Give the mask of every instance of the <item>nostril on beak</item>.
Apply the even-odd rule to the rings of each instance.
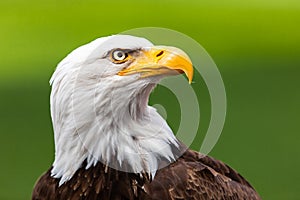
[[[163,55],[164,51],[162,50],[155,56],[158,57],[159,57]]]

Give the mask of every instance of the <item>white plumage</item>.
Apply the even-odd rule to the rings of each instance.
[[[154,45],[145,39],[124,35],[117,35],[98,39],[75,50],[59,63],[56,70],[51,79],[52,88],[51,97],[51,113],[55,137],[55,158],[52,171],[52,177],[60,178],[60,185],[70,179],[86,159],[88,163],[87,168],[100,161],[109,166],[117,169],[135,173],[146,172],[154,175],[160,164],[160,159],[173,160],[177,157],[171,148],[178,147],[178,142],[164,119],[158,114],[154,108],[148,105],[149,94],[162,77],[158,76],[140,79],[138,74],[127,76],[118,76],[117,73],[125,66],[121,64],[113,64],[106,56],[113,48],[134,49],[146,49]]]

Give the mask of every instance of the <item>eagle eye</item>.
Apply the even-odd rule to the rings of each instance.
[[[127,60],[128,56],[128,53],[123,50],[117,49],[118,50],[114,50],[111,54],[111,58],[112,58],[114,62],[119,63],[121,63]]]

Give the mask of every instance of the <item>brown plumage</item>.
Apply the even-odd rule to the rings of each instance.
[[[40,177],[35,186],[32,197],[33,200],[74,200],[85,199],[92,200],[97,199],[106,200],[111,199],[116,200],[155,199],[159,200],[194,199],[260,199],[259,195],[255,191],[251,185],[240,175],[234,170],[222,162],[200,154],[191,150],[187,150],[177,161],[164,168],[159,170],[152,181],[145,175],[139,175],[122,172],[106,167],[99,162],[97,165],[86,170],[84,164],[71,179],[59,187],[59,179],[51,178],[51,168],[45,174]]]

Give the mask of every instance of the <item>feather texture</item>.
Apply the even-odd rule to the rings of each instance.
[[[105,200],[125,200],[148,199],[159,200],[192,199],[215,199],[213,200],[222,199],[241,199],[258,200],[260,198],[251,185],[240,175],[234,170],[222,162],[196,152],[188,150],[175,162],[164,168],[158,170],[155,177],[152,181],[145,174],[140,176],[136,174],[122,172],[109,168],[106,171],[104,165],[100,163],[86,170],[85,168],[86,162],[79,168],[71,179],[59,187],[59,179],[51,177],[50,168],[38,181],[34,189],[32,197],[33,200],[64,200],[68,199],[73,200],[85,199],[94,200],[98,199]]]
[[[50,101],[55,143],[55,159],[51,168],[37,181],[32,196],[32,200],[48,200],[111,199],[116,200],[161,199],[171,200],[180,199],[260,199],[258,195],[248,182],[235,171],[223,163],[212,158],[190,150],[178,141],[167,123],[154,108],[148,105],[148,99],[151,92],[162,77],[158,76],[143,78],[138,74],[119,76],[118,72],[129,67],[134,60],[144,59],[143,54],[153,45],[145,39],[131,36],[118,35],[98,39],[73,51],[59,64],[51,79],[52,88]],[[136,52],[132,56],[132,62],[117,64],[111,61],[108,53],[117,48],[122,48]],[[157,54],[150,55],[156,58]]]

